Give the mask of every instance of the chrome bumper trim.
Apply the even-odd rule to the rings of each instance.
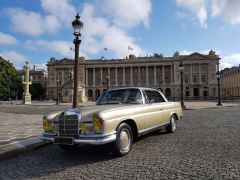
[[[112,142],[116,140],[116,133],[113,134],[105,135],[106,136],[102,135],[98,135],[100,136],[95,135],[91,136],[79,136],[79,139],[74,139],[74,144],[84,144],[99,145],[108,143]],[[42,139],[45,140],[50,141],[54,143],[54,137],[55,137],[58,135],[56,134],[43,133],[42,135]]]

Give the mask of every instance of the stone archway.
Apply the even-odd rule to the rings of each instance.
[[[97,88],[95,92],[96,102],[100,96],[100,90],[98,89]]]
[[[93,91],[90,89],[89,88],[87,95],[88,93],[88,98],[91,102],[93,99]]]

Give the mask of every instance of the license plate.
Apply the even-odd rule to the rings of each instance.
[[[74,143],[74,138],[70,137],[55,137],[54,140],[54,144],[58,144],[73,145]]]

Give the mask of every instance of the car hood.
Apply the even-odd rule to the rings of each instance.
[[[82,117],[82,121],[85,122],[87,121],[88,122],[93,120],[93,114],[98,113],[101,115],[101,114],[106,113],[112,111],[128,108],[136,106],[137,105],[129,104],[111,104],[107,105],[99,105],[95,106],[83,107],[79,109],[80,112]]]
[[[116,110],[121,110],[127,108],[125,109],[133,108],[139,105],[133,104],[107,104],[109,105],[105,105],[89,106],[83,107],[76,109],[69,109],[64,111],[70,111],[74,112],[75,111],[80,113],[81,115],[81,121],[84,122],[89,122],[93,121],[93,114],[98,113],[102,114],[105,113]],[[63,111],[59,111],[51,113],[50,113],[46,115],[47,118],[52,120],[57,121],[59,116]]]

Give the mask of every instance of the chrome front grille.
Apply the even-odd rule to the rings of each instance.
[[[77,114],[65,115],[63,112],[59,117],[59,134],[60,136],[73,137],[78,137],[79,135],[79,125],[78,116]]]

